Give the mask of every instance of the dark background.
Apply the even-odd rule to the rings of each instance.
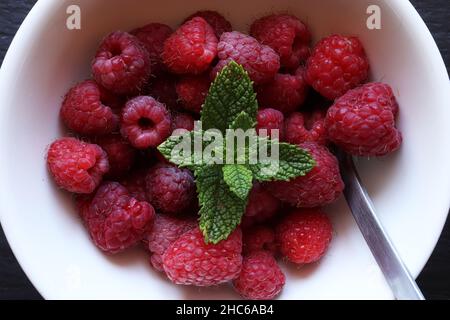
[[[445,227],[440,240],[431,258],[417,280],[427,299],[450,299],[450,223],[448,222]],[[26,277],[20,267],[12,253],[4,236],[2,229],[0,229],[0,299],[40,299],[41,297]],[[437,42],[449,71],[450,65],[450,0],[411,0],[427,24]],[[36,1],[32,0],[0,0],[0,63],[4,56],[15,33],[28,12]]]

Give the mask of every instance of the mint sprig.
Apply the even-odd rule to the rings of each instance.
[[[194,171],[200,205],[200,226],[206,243],[217,243],[227,238],[239,224],[246,208],[248,197],[254,181],[269,181],[278,180],[287,181],[306,174],[314,167],[315,163],[309,152],[297,146],[264,137],[256,136],[256,117],[258,106],[252,82],[244,68],[233,61],[220,72],[213,84],[205,101],[201,117],[202,129],[169,138],[158,149],[167,159],[181,167],[186,167]],[[257,143],[244,146],[246,150],[240,150],[244,157],[235,157],[238,152],[236,143],[233,150],[228,144],[226,137],[230,132],[244,132]],[[203,154],[194,153],[199,146],[204,150],[214,151],[214,162],[210,156],[207,161]],[[215,141],[208,144],[206,137],[214,136],[218,133],[226,136],[220,141]],[[227,159],[227,153],[232,149],[233,158]],[[271,156],[263,158],[266,154]]]

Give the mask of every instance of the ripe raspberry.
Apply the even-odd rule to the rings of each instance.
[[[237,277],[240,273],[242,262],[242,234],[240,228],[233,232],[227,239],[216,244],[205,244],[202,232],[198,227],[185,233],[167,249],[163,256],[163,264],[164,270],[171,281],[176,284],[200,286],[212,286],[227,282]]]
[[[323,39],[316,45],[310,57],[307,62],[306,77],[307,82],[317,91],[326,98],[333,100],[341,96],[351,89],[354,88],[366,80],[368,76],[369,64],[362,45],[357,37],[347,37],[338,35],[334,35]]]
[[[283,219],[277,227],[276,234],[277,240],[280,246],[280,252],[293,263],[302,264],[312,263],[318,261],[325,253],[332,238],[332,226],[328,217],[319,209],[304,209],[295,211]]]
[[[95,143],[99,145],[107,154],[110,167],[110,169],[107,176],[111,178],[115,178],[123,176],[124,174],[128,172],[134,163],[136,156],[136,150],[132,148],[130,144],[119,134],[109,134],[111,135],[102,136],[95,139]]]
[[[158,75],[165,70],[165,67],[162,60],[161,56],[164,47],[164,43],[169,37],[173,32],[172,28],[164,24],[158,23],[151,23],[139,28],[138,28],[130,32],[130,33],[138,38],[142,43],[145,47],[150,57],[152,73],[155,75]]]
[[[234,31],[236,32],[227,32],[222,34],[217,48],[218,52],[219,62],[212,72],[212,76],[213,78],[232,60],[242,65],[249,74],[250,78],[257,84],[268,82],[274,78],[280,67],[280,62],[279,57],[271,47],[260,44],[257,40],[250,36]]]
[[[243,259],[241,274],[233,282],[234,287],[239,294],[246,299],[259,300],[267,300],[272,299],[278,295],[284,287],[285,281],[285,276],[281,270],[273,256],[269,253],[262,251],[252,253]]]
[[[88,209],[84,211],[83,219],[88,230],[95,245],[105,252],[113,254],[121,251],[136,244],[141,241],[153,223],[155,212],[152,206],[146,202],[141,202],[131,197],[126,189],[118,183],[114,182],[105,182],[97,191],[95,196],[90,204]]]
[[[274,216],[278,211],[280,207],[280,201],[276,198],[269,192],[263,188],[262,184],[255,182],[249,196],[248,205],[247,203],[246,211],[242,220],[242,226],[247,227],[253,226],[255,224],[264,222],[268,220]]]
[[[91,193],[92,194],[76,194],[74,198],[77,211],[81,219],[84,219],[84,217],[88,211],[86,210],[89,210],[89,207],[95,194]]]
[[[327,132],[325,127],[324,118],[321,114],[321,112],[314,112],[310,117],[306,117],[306,122],[305,117],[302,113],[298,112],[294,112],[286,119],[285,124],[285,140],[292,144],[300,144],[306,142],[313,142],[324,146],[327,142]]]
[[[145,201],[150,202],[147,196],[146,187],[146,180],[147,170],[143,169],[139,169],[133,171],[120,181],[121,185],[125,187],[129,193],[131,197],[132,197],[139,201]]]
[[[106,134],[111,132],[118,128],[119,122],[119,116],[114,113],[110,106],[106,103],[105,98],[110,98],[111,96],[105,89],[101,88],[98,84],[91,80],[87,80],[78,84],[67,93],[61,107],[60,114],[62,120],[67,127],[77,133],[85,135],[91,135]]]
[[[139,96],[127,102],[122,112],[121,132],[124,138],[128,139],[135,148],[141,149],[145,149],[149,147],[156,147],[164,141],[171,133],[171,120],[170,115],[165,106],[157,101],[153,98],[148,96]]]
[[[176,85],[176,90],[180,101],[184,108],[189,111],[199,114],[205,101],[207,95],[211,84],[211,81],[208,74],[205,74],[197,76],[188,76],[181,79]]]
[[[48,150],[47,159],[47,163],[49,170],[58,186],[68,191],[75,193],[83,193],[88,194],[93,192],[100,183],[104,174],[108,172],[109,166],[107,155],[98,145],[85,143],[74,138],[62,138],[52,143]]]
[[[145,91],[147,95],[152,97],[161,103],[165,104],[167,108],[174,110],[182,109],[179,105],[177,92],[176,89],[176,77],[172,75],[164,73],[157,78],[153,80],[153,82],[149,84]]]
[[[217,54],[217,45],[218,41],[211,26],[201,17],[196,17],[185,23],[166,40],[162,57],[165,64],[171,72],[178,74],[201,74],[207,70]]]
[[[120,94],[133,94],[138,93],[150,77],[151,71],[150,59],[148,53],[140,41],[135,37],[125,32],[118,31],[110,34],[103,40],[92,63],[92,72],[95,79],[101,85],[115,93]]]
[[[262,134],[261,130],[265,129],[267,136],[273,139],[277,138],[281,141],[284,137],[284,118],[283,114],[279,111],[271,108],[267,108],[265,109],[260,109],[257,114],[257,122],[256,129],[258,134],[260,135]]]
[[[186,113],[175,113],[173,114],[172,115],[172,131],[178,130],[182,129],[183,130],[191,131],[194,130],[195,119],[190,115]]]
[[[273,80],[263,85],[256,87],[257,97],[259,104],[269,106],[282,112],[286,115],[298,109],[305,101],[309,89],[304,77],[304,70],[301,66],[294,75],[286,74],[276,74]]]
[[[165,215],[157,215],[153,227],[145,239],[144,239],[147,244],[148,249],[151,253],[150,263],[157,271],[163,271],[162,261],[162,257],[168,247],[185,233],[190,230],[195,228],[197,224],[196,220],[192,218],[190,219],[181,219]]]
[[[270,182],[266,185],[275,197],[293,206],[300,207],[313,207],[322,206],[333,202],[338,199],[342,192],[344,187],[339,170],[338,162],[334,155],[330,153],[326,147],[311,143],[304,143],[299,146],[310,152],[316,163],[314,168],[306,175],[287,182],[285,181],[278,181]]]
[[[175,166],[159,164],[151,168],[146,178],[147,194],[150,201],[156,208],[164,213],[179,213],[189,207],[194,199],[196,190],[193,175],[188,169],[181,169]]]
[[[282,66],[288,69],[294,70],[300,66],[308,57],[310,53],[309,45],[311,40],[311,36],[307,26],[296,17],[291,15],[283,14],[276,15],[271,15],[258,19],[252,24],[250,34],[263,44],[271,47],[279,54],[281,63]]]
[[[328,130],[328,134],[331,140],[347,152],[357,156],[382,156],[392,152],[400,147],[402,140],[401,134],[395,126],[395,116],[398,111],[398,105],[392,90],[388,85],[380,83],[370,83],[349,91],[345,95],[338,99],[328,111],[325,122]]]
[[[199,11],[195,13],[188,17],[185,21],[186,22],[194,18],[195,17],[200,17],[206,20],[206,21],[213,29],[217,38],[219,39],[221,35],[225,32],[230,32],[232,31],[232,27],[230,22],[223,17],[222,15],[215,11],[211,11],[208,10],[204,11]]]
[[[274,231],[270,228],[265,226],[257,226],[251,228],[247,230],[243,233],[243,250],[244,254],[248,254],[256,251],[265,250],[275,255],[277,248],[275,241],[275,235]]]

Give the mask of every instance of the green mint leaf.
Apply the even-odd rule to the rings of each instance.
[[[253,84],[244,68],[232,60],[217,76],[210,89],[202,110],[201,118],[203,130],[213,129],[217,129],[224,133],[229,128],[231,124],[241,112],[246,112],[255,122],[258,106],[256,96],[253,88]]]
[[[246,207],[247,201],[240,198],[232,192],[224,180],[223,174],[221,166],[206,166],[195,172],[197,188],[199,196],[200,210],[200,228],[204,235],[205,242],[215,244],[226,239],[235,229],[239,224]]]
[[[258,138],[258,153],[261,158],[261,147],[268,146],[268,150],[274,151],[278,146],[279,159],[274,154],[269,152],[269,157],[265,160],[260,161],[256,164],[250,164],[249,167],[253,173],[254,179],[261,181],[271,181],[275,180],[284,181],[288,181],[300,176],[303,176],[313,169],[315,162],[310,153],[296,145],[285,143],[281,143],[276,140],[269,140],[266,138]],[[255,150],[251,150],[250,152],[255,152]]]
[[[244,111],[240,113],[239,113],[231,124],[230,129],[237,130],[237,129],[241,129],[245,131],[253,128],[256,126],[256,122],[249,114]]]
[[[244,200],[247,199],[249,193],[253,185],[252,183],[253,177],[253,172],[244,165],[232,164],[227,164],[222,167],[223,172],[224,180],[229,187],[232,192],[237,195],[240,199]]]

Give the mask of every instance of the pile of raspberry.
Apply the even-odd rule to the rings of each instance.
[[[355,36],[333,35],[324,38],[311,47],[311,35],[307,26],[295,16],[284,14],[269,15],[253,22],[249,34],[233,31],[230,22],[217,12],[201,11],[190,16],[174,30],[165,24],[152,23],[129,32],[117,31],[106,36],[101,42],[91,64],[92,77],[73,86],[67,93],[61,105],[60,118],[68,130],[68,136],[57,140],[50,145],[47,156],[48,168],[57,186],[73,194],[79,214],[94,244],[106,254],[119,254],[131,247],[140,246],[147,250],[151,267],[163,273],[176,285],[213,286],[229,282],[242,297],[249,299],[271,299],[279,295],[285,283],[285,276],[279,264],[280,259],[300,266],[317,262],[325,255],[333,235],[332,223],[322,207],[336,201],[341,195],[344,187],[336,158],[328,149],[332,143],[353,155],[366,157],[387,155],[399,148],[402,138],[394,123],[399,110],[392,88],[385,83],[368,83],[369,63],[362,44]],[[285,182],[255,183],[249,197],[248,205],[240,226],[225,240],[215,245],[205,243],[197,222],[199,207],[194,176],[189,170],[179,168],[163,159],[156,149],[177,129],[193,130],[194,121],[198,119],[210,85],[219,71],[231,60],[243,65],[252,79],[260,106],[257,118],[257,131],[268,130],[269,135],[309,150],[317,165],[307,175]]]

